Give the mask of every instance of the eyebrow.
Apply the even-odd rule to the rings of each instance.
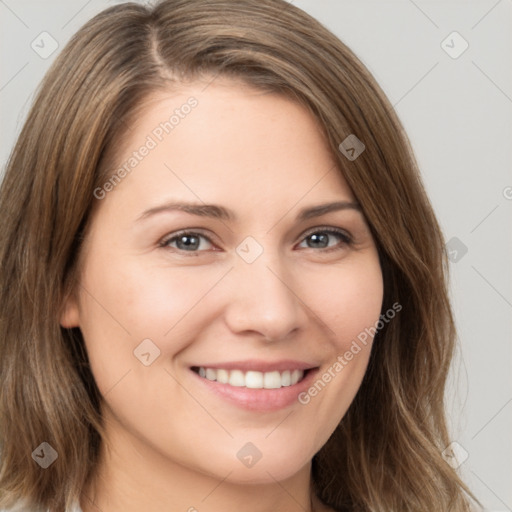
[[[145,211],[136,221],[140,221],[157,214],[165,212],[180,211],[194,215],[213,218],[230,221],[234,221],[238,218],[233,211],[219,205],[198,203],[174,202],[169,202]],[[361,211],[360,203],[347,201],[337,201],[300,209],[297,218],[298,221],[304,221],[316,217],[324,215],[331,212],[350,209]]]

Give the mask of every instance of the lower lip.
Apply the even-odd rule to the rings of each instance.
[[[224,399],[240,408],[253,411],[266,412],[279,410],[290,406],[295,403],[298,403],[298,395],[309,388],[319,368],[314,369],[308,370],[304,378],[296,384],[275,389],[256,389],[244,387],[237,387],[209,380],[200,376],[195,372],[191,370],[192,374],[205,386],[214,393]]]

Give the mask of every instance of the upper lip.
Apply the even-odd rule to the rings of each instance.
[[[192,368],[196,368],[200,367],[214,369],[239,370],[246,372],[249,371],[259,371],[264,373],[266,372],[277,371],[282,372],[288,370],[306,370],[316,368],[317,365],[308,362],[293,360],[265,361],[261,360],[244,360],[242,361],[235,361],[215,363],[211,363],[194,365]]]

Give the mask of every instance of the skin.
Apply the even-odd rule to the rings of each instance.
[[[84,512],[120,510],[227,512],[242,509],[247,512],[312,510],[327,510],[309,491],[312,456],[323,446],[349,407],[365,374],[371,347],[371,340],[306,406],[296,401],[281,410],[264,412],[243,409],[210,392],[189,368],[194,365],[218,361],[296,359],[315,363],[321,376],[348,349],[361,331],[378,321],[383,299],[382,275],[375,244],[361,211],[349,208],[301,221],[295,220],[299,209],[335,201],[357,202],[331,156],[317,121],[301,106],[284,97],[255,90],[232,81],[218,79],[206,88],[204,83],[185,84],[178,90],[155,93],[123,142],[118,164],[123,164],[169,114],[193,95],[199,103],[118,185],[101,200],[83,249],[81,277],[77,295],[66,304],[60,323],[66,327],[79,326],[83,333],[93,374],[104,399],[102,410],[107,432],[98,469],[80,502]],[[208,218],[177,211],[166,211],[140,218],[146,211],[170,201],[187,201],[222,205],[236,213],[237,221]],[[190,252],[175,242],[161,243],[183,228],[207,236]],[[142,340],[150,338],[161,354],[149,367],[142,364],[132,353]],[[235,250],[248,235],[255,239],[264,251],[253,263],[247,263]],[[262,453],[262,458],[249,469],[235,455],[249,441]],[[353,239],[348,244],[336,234],[326,236],[329,251],[311,239],[326,227],[339,228]]]

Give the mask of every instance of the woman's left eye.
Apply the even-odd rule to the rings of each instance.
[[[305,236],[304,242],[310,241],[308,248],[318,248],[322,249],[326,252],[340,249],[352,243],[352,239],[345,231],[334,228],[315,228],[315,230],[308,233]],[[337,237],[340,242],[332,244],[329,243],[329,238]]]
[[[320,249],[324,252],[340,249],[352,243],[351,237],[343,230],[332,228],[316,228],[308,233],[304,236],[302,244],[309,244],[304,248],[315,249]],[[198,253],[209,250],[214,246],[213,242],[206,236],[197,232],[187,231],[183,231],[166,238],[159,243],[160,247],[176,249],[175,250],[192,253]],[[338,243],[329,243],[334,238],[338,238]]]

